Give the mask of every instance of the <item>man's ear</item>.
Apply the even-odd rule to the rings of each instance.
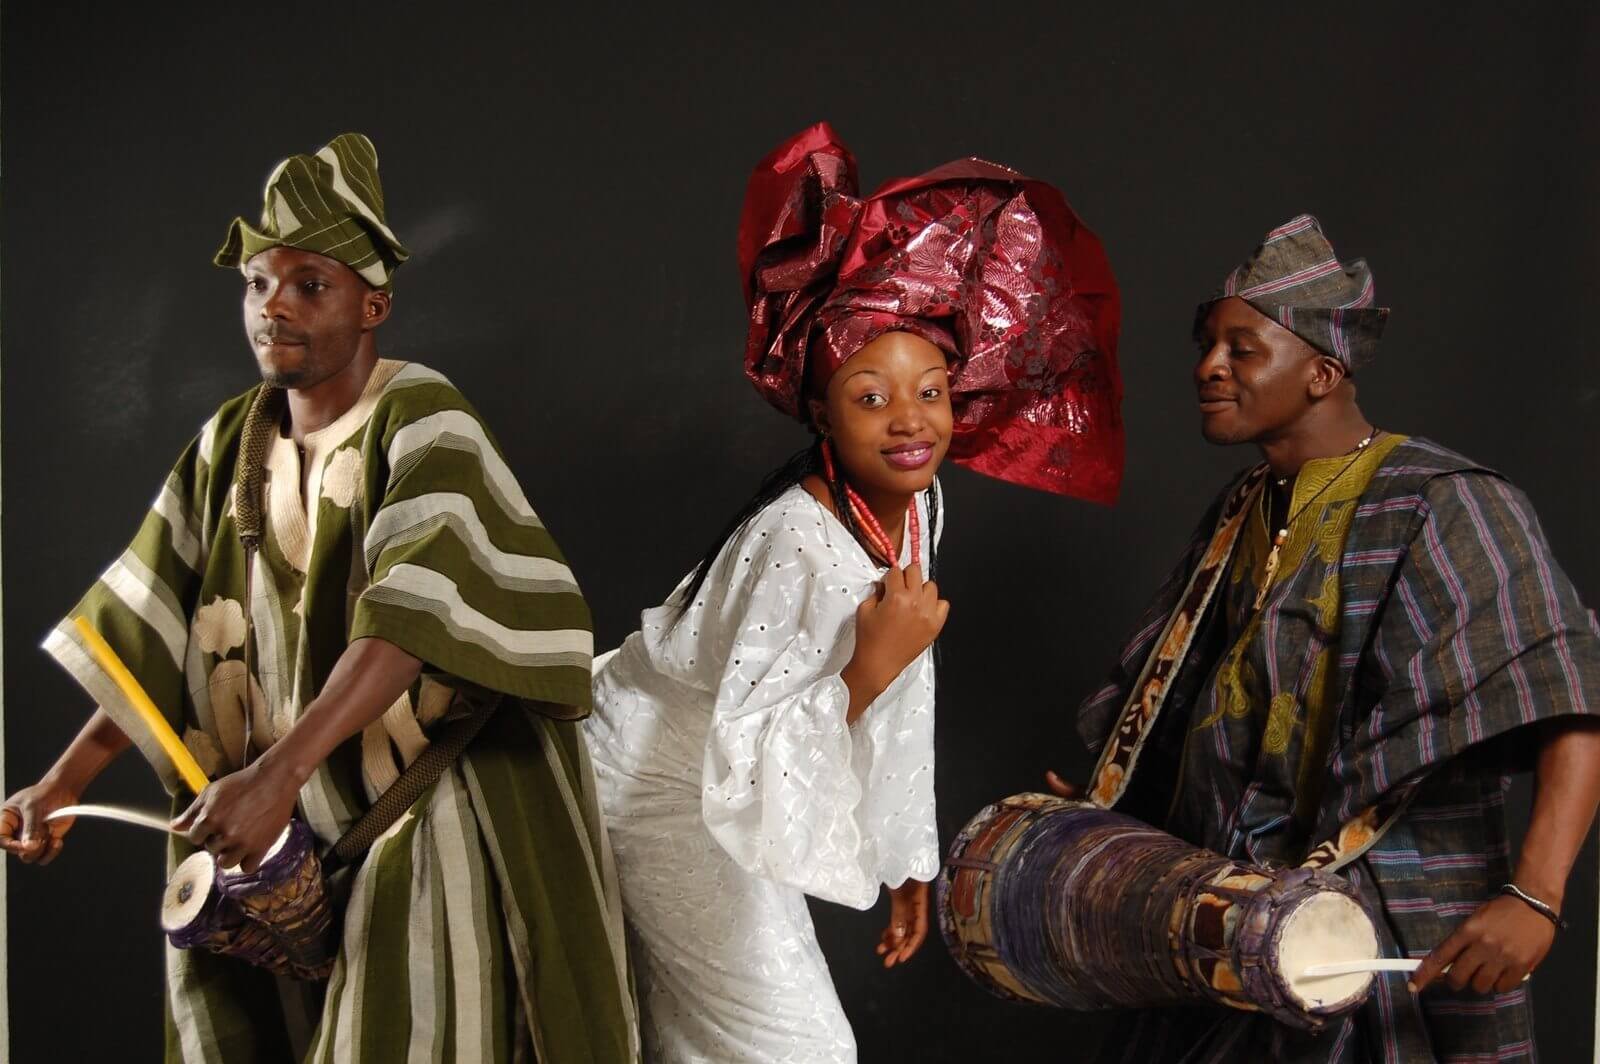
[[[378,288],[371,288],[365,295],[363,303],[362,325],[363,331],[374,329],[386,320],[392,310],[392,297],[389,292]]]
[[[1347,372],[1343,364],[1336,359],[1318,354],[1312,360],[1311,374],[1307,385],[1309,397],[1313,400],[1320,400],[1333,392],[1346,378]]]

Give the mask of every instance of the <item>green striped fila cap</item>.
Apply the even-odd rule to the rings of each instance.
[[[330,257],[346,264],[374,287],[390,290],[394,270],[411,255],[386,223],[376,150],[366,135],[344,132],[314,154],[294,154],[278,164],[267,179],[260,225],[253,227],[241,217],[233,220],[224,244],[214,257],[215,265],[240,269],[252,256],[272,247],[290,247]]]

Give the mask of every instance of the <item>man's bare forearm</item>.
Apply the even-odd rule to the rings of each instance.
[[[131,741],[103,709],[98,708],[46,774],[45,779],[62,786],[76,794],[81,794],[104,769],[131,745]]]
[[[1529,826],[1519,855],[1514,880],[1520,888],[1560,910],[1568,877],[1590,829],[1600,798],[1600,720],[1584,718],[1547,724],[1537,759],[1535,796]]]

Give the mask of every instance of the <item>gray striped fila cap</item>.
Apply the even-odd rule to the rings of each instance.
[[[289,247],[331,257],[349,266],[373,287],[390,290],[394,270],[411,255],[386,223],[376,150],[366,135],[344,132],[314,154],[295,154],[280,162],[268,177],[259,228],[235,217],[224,244],[214,257],[215,264],[227,268],[241,268],[252,256],[272,247]]]
[[[1304,213],[1269,232],[1251,256],[1227,276],[1220,293],[1198,307],[1196,331],[1216,301],[1233,295],[1243,299],[1258,311],[1287,328],[1320,352],[1341,362],[1349,373],[1373,360],[1390,309],[1376,306],[1374,276],[1363,258],[1340,262],[1315,217]]]

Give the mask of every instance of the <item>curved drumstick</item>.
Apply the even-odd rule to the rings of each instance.
[[[1401,972],[1410,973],[1416,971],[1422,963],[1421,958],[1379,958],[1311,965],[1302,971],[1302,978],[1312,978],[1327,977],[1368,972]],[[1448,972],[1451,967],[1447,965],[1442,971]],[[1527,981],[1531,976],[1530,972],[1522,981]]]
[[[82,816],[110,820],[148,828],[166,833],[180,834],[171,830],[167,816],[137,809],[99,804],[76,804],[62,807],[48,814],[44,819],[51,820]]]
[[[1421,959],[1411,958],[1370,958],[1352,961],[1318,964],[1307,967],[1302,973],[1303,978],[1327,977],[1368,972],[1413,972],[1421,965]]]
[[[88,652],[127,699],[141,723],[155,739],[175,767],[182,780],[197,795],[210,783],[204,772],[133,675],[111,647],[84,617],[78,616],[73,623]]]

